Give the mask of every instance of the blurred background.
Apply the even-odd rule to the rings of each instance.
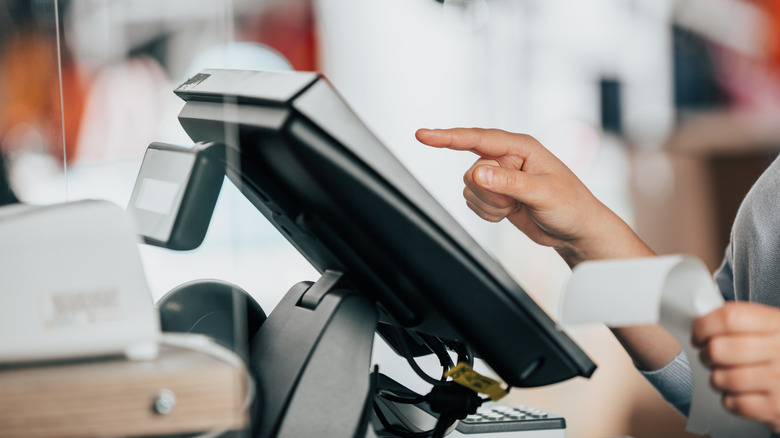
[[[145,149],[151,141],[190,144],[176,118],[183,104],[171,90],[202,68],[320,71],[325,74],[361,118],[456,219],[477,239],[552,316],[570,272],[554,251],[535,245],[507,223],[488,224],[474,216],[461,198],[462,175],[475,159],[467,154],[426,148],[415,142],[414,131],[419,127],[489,126],[533,135],[571,167],[601,200],[626,220],[658,252],[698,255],[713,271],[719,266],[738,204],[752,183],[780,150],[780,3],[767,0],[155,0],[0,0],[0,203],[47,204],[89,198],[106,199],[126,207]],[[156,300],[177,285],[196,278],[215,278],[238,283],[269,313],[289,287],[301,280],[316,280],[318,274],[230,184],[224,184],[207,239],[198,250],[180,253],[140,245],[150,287]],[[638,437],[684,437],[684,420],[655,395],[606,328],[595,327],[569,332],[600,367],[593,377],[532,390],[515,390],[503,403],[533,405],[566,417],[569,438],[627,435]],[[404,365],[378,344],[375,361],[402,374]]]

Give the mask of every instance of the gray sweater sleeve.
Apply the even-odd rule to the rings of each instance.
[[[639,370],[642,375],[657,389],[664,399],[685,416],[687,417],[689,411],[692,398],[693,388],[693,381],[688,359],[684,349],[669,363],[660,369],[652,371]]]

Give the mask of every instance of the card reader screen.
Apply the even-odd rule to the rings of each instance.
[[[137,184],[129,205],[135,209],[134,214],[137,220],[140,234],[161,241],[168,241],[191,173],[194,165],[196,155],[177,151],[153,149],[149,148],[138,178],[140,184]]]
[[[151,178],[146,178],[142,181],[138,199],[136,201],[135,206],[140,209],[156,213],[167,215],[173,213],[173,208],[176,202],[177,198],[181,196],[181,186],[175,183]]]

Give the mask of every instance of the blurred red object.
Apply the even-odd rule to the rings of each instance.
[[[257,14],[246,18],[241,24],[240,37],[245,40],[262,43],[280,52],[291,64],[296,71],[317,71],[319,67],[319,61],[316,23],[312,0],[287,0],[274,2],[260,9]]]
[[[766,10],[769,26],[766,35],[767,40],[766,42],[767,56],[773,73],[780,79],[780,3],[776,0],[765,0],[759,4]]]
[[[3,147],[3,154],[14,152],[6,149],[10,146],[2,141],[4,136],[17,125],[27,123],[38,127],[41,134],[45,136],[50,148],[47,152],[58,158],[65,156],[70,158],[76,155],[75,147],[84,103],[83,87],[75,64],[63,55],[62,66],[62,108],[60,104],[60,81],[58,67],[56,40],[41,32],[27,31],[18,34],[2,42],[2,58],[0,58],[0,143]],[[63,145],[67,150],[67,154],[63,154]],[[64,110],[64,128],[62,114]],[[13,145],[20,148],[25,145]]]
[[[733,109],[757,110],[762,111],[769,109],[776,110],[780,107],[780,1],[774,0],[748,0],[754,5],[765,15],[765,27],[762,31],[763,38],[760,42],[762,54],[758,57],[737,52],[722,46],[712,45],[712,53],[716,66],[719,83],[728,94],[730,105]]]

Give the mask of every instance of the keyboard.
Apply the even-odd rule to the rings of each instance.
[[[566,427],[564,418],[537,408],[525,406],[511,406],[481,406],[475,414],[469,416],[458,423],[456,427],[456,432],[465,435],[481,434],[482,438],[487,436],[483,434],[498,434],[495,436],[510,438],[515,436],[525,438],[540,437],[564,437]],[[456,433],[449,436],[458,436]]]

